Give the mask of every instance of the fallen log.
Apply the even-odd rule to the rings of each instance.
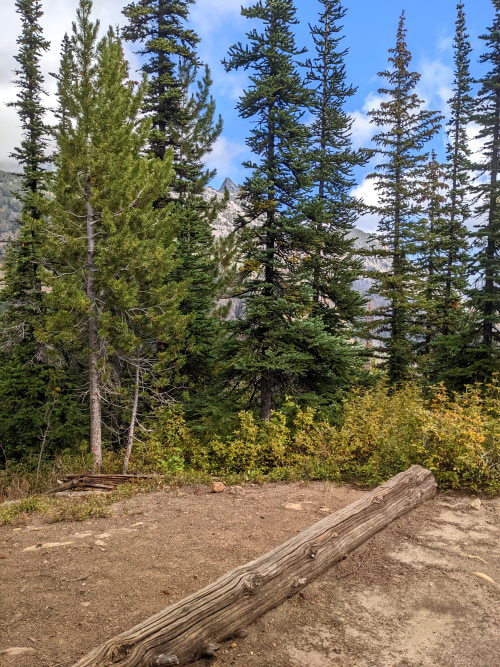
[[[172,605],[131,629],[109,640],[78,661],[74,667],[102,667],[110,665],[133,667],[146,667],[187,664],[205,655],[214,655],[222,641],[236,635],[244,628],[266,612],[301,590],[313,580],[395,519],[406,513],[435,494],[436,484],[431,472],[419,466],[412,466],[352,504],[330,515],[261,557],[226,574],[215,582],[186,598]]]
[[[87,474],[69,474],[64,477],[63,484],[45,493],[49,495],[68,490],[73,490],[97,489],[110,491],[115,489],[118,485],[130,482],[158,478],[154,475],[128,474],[129,475],[112,474]]]

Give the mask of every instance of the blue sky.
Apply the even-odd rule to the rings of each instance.
[[[375,98],[380,81],[376,74],[387,66],[388,48],[393,47],[399,14],[404,7],[407,17],[408,41],[413,57],[414,69],[422,73],[420,92],[430,106],[445,111],[445,102],[449,97],[452,78],[453,57],[452,44],[457,3],[453,0],[425,0],[406,2],[399,0],[346,0],[347,15],[344,21],[345,45],[350,49],[346,61],[349,80],[358,87],[357,95],[351,99],[346,109],[355,116],[354,139],[358,145],[369,143],[371,133],[366,113]],[[220,15],[215,21],[208,20],[209,11],[207,7],[204,21],[195,12],[195,26],[202,36],[202,55],[212,68],[215,82],[214,91],[220,112],[225,120],[223,146],[228,161],[222,161],[217,153],[213,162],[221,170],[220,177],[227,175],[240,182],[246,173],[239,164],[244,153],[243,144],[249,125],[238,117],[233,105],[245,84],[244,74],[226,73],[220,63],[220,53],[224,54],[233,42],[245,39],[245,33],[254,22],[226,9],[224,21]],[[475,50],[472,65],[473,73],[478,76],[482,70],[477,62],[482,44],[478,37],[491,22],[493,13],[491,0],[469,0],[465,3],[471,40]],[[297,7],[300,24],[297,28],[297,45],[310,47],[308,24],[316,21],[319,3],[309,0],[297,0]],[[214,11],[220,3],[215,0],[207,0]]]
[[[344,0],[348,13],[344,21],[345,44],[350,50],[346,61],[349,80],[359,88],[356,96],[350,100],[347,110],[354,118],[353,139],[357,146],[369,145],[373,131],[366,113],[377,99],[376,92],[380,84],[376,73],[387,66],[387,49],[393,46],[399,13],[404,9],[407,15],[408,43],[414,57],[414,69],[422,74],[420,92],[427,105],[445,111],[453,74],[452,43],[456,13],[456,0]],[[218,186],[227,175],[240,183],[246,174],[240,163],[246,156],[245,138],[249,127],[246,121],[240,120],[234,107],[247,81],[243,73],[226,73],[221,63],[230,45],[237,41],[245,41],[245,33],[256,23],[240,16],[241,0],[197,0],[192,10],[191,23],[201,37],[200,56],[212,69],[217,107],[224,120],[224,132],[208,161],[209,166],[217,168],[218,172],[213,184]],[[19,140],[19,130],[15,111],[5,105],[15,97],[15,90],[11,82],[19,23],[15,10],[15,0],[0,0],[0,20],[3,30],[3,38],[0,44],[0,167],[14,170],[16,166],[8,156]],[[56,71],[60,41],[65,31],[69,30],[79,0],[44,0],[44,30],[53,47],[44,62],[44,72]],[[477,62],[483,46],[478,38],[492,22],[493,8],[491,0],[465,0],[469,31],[474,49],[472,64],[473,73],[478,77],[484,69]],[[315,22],[320,6],[315,0],[295,0],[300,24],[297,28],[297,42],[299,46],[310,46],[307,24]],[[122,23],[121,9],[126,0],[94,0],[95,15],[101,20],[103,29],[110,24]],[[365,198],[368,203],[373,203],[373,182],[364,180],[365,173],[360,173],[357,194]],[[53,104],[54,81],[47,78],[48,108]],[[362,225],[367,229],[373,229],[374,219],[367,218]],[[139,65],[133,54],[128,53],[133,70]]]

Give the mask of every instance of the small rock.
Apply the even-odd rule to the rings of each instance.
[[[97,538],[102,539],[109,538],[110,536],[110,534],[105,532],[105,533],[100,534],[96,536]]]
[[[106,546],[106,543],[104,541],[100,540],[96,540],[95,543],[96,546]]]
[[[132,528],[144,525],[144,522],[140,521],[141,522],[138,522],[134,524],[132,524],[131,528]]]
[[[287,509],[297,511],[301,511],[303,510],[303,506],[299,503],[287,503],[283,506]]]
[[[87,602],[83,602],[82,601],[81,606],[85,607],[89,607],[91,604],[91,602],[89,601],[85,601]]]
[[[226,487],[225,486],[222,482],[215,482],[212,484],[211,491],[214,493],[220,493],[224,491]]]
[[[34,648],[28,647],[12,647],[0,651],[0,655],[10,656],[11,657],[18,656],[26,654],[31,654],[36,652]]]
[[[243,491],[243,487],[238,485],[235,485],[229,488],[229,492],[235,494],[240,492]]]
[[[479,498],[475,498],[470,504],[470,507],[476,510],[480,510],[482,504],[480,499]]]
[[[318,509],[318,512],[324,514],[330,514],[331,512],[330,508],[326,507],[322,507]]]
[[[230,647],[230,648],[234,649],[238,647],[236,646],[238,646],[236,642],[231,642]]]

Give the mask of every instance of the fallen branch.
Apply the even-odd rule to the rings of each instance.
[[[239,567],[192,595],[172,605],[131,629],[111,639],[82,658],[74,667],[102,667],[113,665],[132,667],[145,667],[186,664],[206,655],[214,655],[221,641],[236,635],[245,627],[292,595],[301,591],[305,586],[395,519],[406,513],[435,494],[436,486],[432,473],[419,466],[414,466],[377,488],[354,503],[325,518],[258,559]]]
[[[127,474],[123,475],[115,474],[117,475],[95,474],[69,474],[64,477],[63,484],[45,493],[48,495],[58,493],[62,491],[71,490],[79,491],[89,489],[97,489],[109,491],[114,490],[118,485],[135,481],[157,478],[155,475],[141,475]]]

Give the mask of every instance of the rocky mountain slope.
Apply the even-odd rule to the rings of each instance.
[[[19,185],[20,175],[7,172],[0,171],[0,262],[3,257],[8,243],[14,239],[17,230],[20,205],[13,193]],[[222,199],[226,190],[229,195],[227,207],[220,214],[214,225],[214,232],[217,238],[225,237],[233,228],[234,222],[243,210],[238,198],[239,188],[227,177],[219,190],[210,187],[206,189],[206,198],[216,197]],[[355,240],[355,247],[362,250],[368,248],[370,244],[370,236],[361,230],[355,228],[352,233]],[[376,258],[365,258],[365,264],[369,270],[388,270],[388,263]],[[369,290],[371,282],[367,279],[362,279],[356,282],[357,289],[364,294]]]
[[[17,230],[19,213],[21,209],[20,203],[13,194],[19,186],[20,179],[19,175],[7,172],[0,171],[0,261],[3,257],[8,243],[14,239]]]

